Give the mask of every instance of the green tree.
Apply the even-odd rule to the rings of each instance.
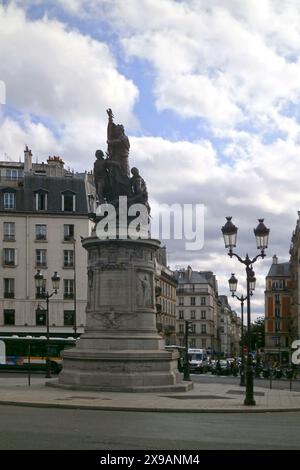
[[[265,344],[265,319],[264,317],[260,317],[256,319],[256,320],[251,326],[251,341],[252,349],[264,348]]]

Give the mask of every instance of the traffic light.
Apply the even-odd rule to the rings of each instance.
[[[185,332],[187,336],[189,333],[193,333],[193,326],[191,321],[185,320]]]
[[[264,333],[260,332],[257,332],[257,344],[258,346],[262,346],[264,343]]]

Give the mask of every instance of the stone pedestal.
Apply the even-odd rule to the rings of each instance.
[[[75,389],[123,391],[184,391],[192,387],[192,383],[182,382],[177,369],[178,352],[164,351],[164,340],[158,335],[156,326],[155,291],[154,271],[155,267],[155,253],[161,242],[151,239],[131,240],[127,239],[101,240],[94,235],[82,240],[83,247],[88,251],[88,300],[86,312],[86,325],[85,332],[78,341],[75,349],[63,351],[63,369],[59,376],[56,386]]]

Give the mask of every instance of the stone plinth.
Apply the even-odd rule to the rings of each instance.
[[[152,239],[138,240],[101,240],[94,235],[82,240],[83,247],[88,251],[88,299],[86,313],[86,325],[85,332],[77,342],[76,348],[63,352],[63,369],[59,376],[58,383],[53,385],[67,388],[95,390],[128,391],[164,391],[168,390],[183,391],[191,387],[191,383],[181,382],[181,377],[177,369],[178,352],[164,351],[164,340],[158,335],[156,326],[155,289],[154,273],[155,269],[155,253],[161,242]]]

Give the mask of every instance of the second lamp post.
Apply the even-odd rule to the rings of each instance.
[[[241,304],[241,367],[240,382],[240,386],[245,386],[245,374],[244,353],[244,345],[245,347],[244,340],[244,302],[248,300],[247,296],[242,295],[240,296],[236,295],[238,281],[233,272],[231,276],[232,277],[228,280],[229,284],[229,288],[233,298],[234,296]],[[252,297],[255,288],[256,279],[252,270],[252,275],[250,281],[250,294]]]
[[[267,248],[268,244],[269,229],[264,224],[264,219],[258,219],[259,223],[254,232],[256,240],[257,248],[261,252],[251,260],[247,253],[244,259],[232,251],[236,247],[237,233],[238,229],[231,221],[232,217],[226,217],[227,221],[225,225],[221,228],[224,238],[225,248],[229,249],[228,254],[231,258],[236,257],[241,263],[245,265],[247,285],[247,315],[248,349],[246,368],[246,396],[244,402],[245,405],[252,406],[256,405],[254,398],[253,385],[253,373],[252,366],[253,360],[250,349],[251,349],[251,339],[250,335],[251,321],[251,317],[250,294],[251,290],[250,286],[251,278],[253,278],[253,272],[252,265],[256,262],[259,257],[263,258],[266,256],[264,250]]]
[[[51,378],[51,373],[50,350],[50,342],[49,319],[49,300],[53,295],[57,294],[58,288],[59,290],[60,278],[56,271],[51,278],[53,290],[53,292],[49,293],[45,291],[46,287],[46,278],[44,278],[43,274],[38,270],[34,277],[35,279],[35,285],[41,297],[46,299],[46,374],[45,378]]]

